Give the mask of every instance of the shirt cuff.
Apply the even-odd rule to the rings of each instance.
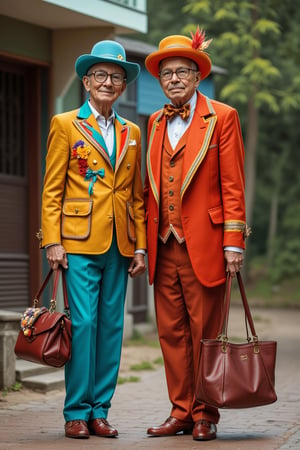
[[[241,247],[229,246],[225,246],[224,249],[224,251],[232,251],[242,253],[244,252],[244,249],[240,248]]]
[[[134,253],[137,254],[143,254],[145,256],[146,255],[146,251],[143,249],[136,249]]]

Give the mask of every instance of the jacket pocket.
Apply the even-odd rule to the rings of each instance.
[[[223,207],[221,206],[217,206],[219,207],[210,208],[208,211],[208,213],[213,224],[221,224],[224,222],[223,211]]]
[[[66,239],[81,240],[87,239],[89,237],[91,229],[91,217],[93,202],[94,201],[90,199],[78,198],[70,198],[64,200],[62,215],[62,237]]]
[[[127,202],[127,223],[128,237],[131,242],[136,242],[135,223],[133,207],[131,202]]]

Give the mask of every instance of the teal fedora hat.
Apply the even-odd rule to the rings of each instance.
[[[104,40],[95,44],[92,49],[90,54],[84,54],[78,57],[75,63],[75,69],[78,76],[82,79],[86,75],[89,68],[95,64],[103,62],[108,63],[113,63],[118,65],[122,67],[126,73],[126,80],[127,84],[131,83],[138,77],[140,70],[139,64],[133,63],[126,61],[126,55],[125,50],[122,45],[115,41],[109,40]]]

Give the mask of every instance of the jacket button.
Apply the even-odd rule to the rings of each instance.
[[[171,204],[169,207],[169,210],[172,211],[174,210],[174,205]]]
[[[93,160],[93,165],[97,165],[97,160]]]
[[[173,196],[174,195],[174,191],[172,190],[169,191],[169,196]]]
[[[175,166],[175,161],[171,160],[170,162],[170,166],[173,167]]]
[[[75,214],[78,214],[79,211],[78,208],[75,208]]]
[[[170,176],[169,179],[170,182],[173,182],[174,181],[174,177],[172,176]]]

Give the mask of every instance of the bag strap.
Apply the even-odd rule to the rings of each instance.
[[[50,267],[50,269],[47,275],[42,284],[42,285],[37,292],[34,297],[33,304],[34,307],[37,307],[42,293],[47,285],[50,279],[53,272],[53,271]]]
[[[232,278],[229,272],[228,272],[227,276],[225,296],[223,312],[218,335],[219,339],[223,335],[223,339],[227,340],[228,338],[227,334],[228,326],[229,313],[231,294]],[[243,282],[240,272],[237,272],[236,275],[238,283],[243,306],[245,312],[246,326],[247,337],[249,341],[247,321],[250,327],[252,335],[253,340],[257,342],[257,335],[247,299]]]
[[[41,296],[51,277],[53,273],[55,273],[52,297],[50,301],[50,306],[49,311],[52,312],[56,309],[56,298],[60,275],[62,276],[63,297],[64,301],[64,309],[67,316],[70,317],[68,298],[67,291],[65,276],[65,271],[60,265],[57,270],[53,271],[51,267],[49,271],[42,284],[42,285],[34,297],[33,306],[36,307],[38,306]]]

